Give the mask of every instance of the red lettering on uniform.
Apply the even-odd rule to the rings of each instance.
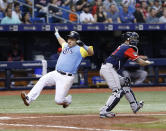
[[[120,46],[111,54],[114,55],[120,50]]]

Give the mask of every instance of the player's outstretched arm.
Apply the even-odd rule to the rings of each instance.
[[[135,61],[141,66],[146,66],[151,64],[153,63],[148,60],[144,60],[140,58],[139,58]]]
[[[59,34],[59,32],[57,28],[55,26],[55,35],[60,45],[62,46],[63,43],[67,43],[66,42]]]

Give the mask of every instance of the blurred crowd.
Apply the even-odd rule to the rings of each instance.
[[[115,24],[120,23],[151,23],[155,24],[160,23],[166,23],[166,0],[0,0],[0,14],[1,24],[30,24],[34,22],[34,20],[42,18],[44,22],[55,23],[73,22],[73,23],[77,22],[84,23],[111,23]],[[49,19],[47,18],[49,14]],[[67,12],[64,10],[68,10]],[[33,13],[33,18],[32,16]]]

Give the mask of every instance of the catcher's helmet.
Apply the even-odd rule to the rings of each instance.
[[[80,37],[79,33],[75,31],[71,31],[69,35],[67,35],[69,39],[70,38],[75,38],[77,40],[81,39],[80,38]]]
[[[139,36],[138,33],[134,32],[127,32],[123,34],[122,35],[122,40],[125,41],[127,40],[130,41],[130,45],[138,46],[137,45],[138,41],[139,42],[138,38],[139,40]]]
[[[132,34],[130,38],[130,44],[136,46],[137,46],[137,45],[139,41],[139,37],[138,33],[134,32],[132,32]]]

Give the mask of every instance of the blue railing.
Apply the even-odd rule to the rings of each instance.
[[[0,70],[1,72],[5,72],[5,76],[4,77],[0,77],[0,81],[5,83],[5,87],[4,88],[0,88],[0,90],[4,90],[8,89],[12,90],[13,89],[29,89],[29,88],[25,86],[21,87],[16,87],[11,85],[12,82],[15,81],[26,81],[37,80],[41,77],[23,76],[25,77],[13,77],[12,75],[12,71],[14,71],[18,72],[19,70],[23,72],[28,72],[37,69],[42,69],[43,66],[42,61],[22,61],[24,62],[19,61],[11,62],[5,61],[1,61],[0,64]],[[89,60],[83,60],[80,65],[80,71],[82,71],[84,79],[84,84],[80,85],[77,85],[77,87],[88,87],[88,69],[89,69],[91,65]],[[45,67],[49,70],[50,69],[55,69],[55,66],[57,61],[55,60],[48,60],[47,63],[47,67]],[[77,81],[80,83],[80,80]]]
[[[132,30],[139,31],[146,31],[144,30],[151,31],[155,31],[166,30],[166,24],[104,24],[100,23],[96,24],[62,24],[58,23],[60,24],[36,24],[24,25],[25,24],[18,25],[0,25],[0,30],[1,32],[6,31],[54,31],[54,27],[57,27],[59,30],[64,31],[69,31],[73,30],[80,31],[117,31],[115,30],[124,31]]]

